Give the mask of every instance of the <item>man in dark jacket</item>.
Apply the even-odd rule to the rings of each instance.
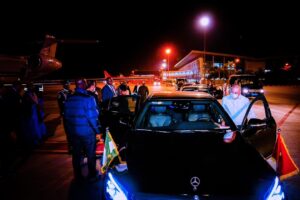
[[[149,94],[149,90],[145,83],[145,81],[143,81],[141,86],[139,87],[138,91],[138,95],[139,95],[141,96],[140,101],[140,103],[143,103],[146,99]]]
[[[71,133],[73,150],[72,155],[72,160],[75,178],[81,180],[83,177],[81,173],[81,162],[82,152],[85,151],[88,159],[89,178],[95,179],[98,175],[96,168],[96,157],[95,153],[96,143],[96,134],[100,133],[100,125],[98,119],[98,112],[96,104],[95,99],[87,93],[86,88],[86,83],[85,79],[79,79],[75,81],[76,86],[74,94],[69,97],[65,103],[64,114],[64,118],[66,122],[66,130],[70,135]]]
[[[68,97],[72,94],[72,90],[70,88],[70,83],[69,81],[65,81],[63,84],[63,89],[58,92],[57,96],[57,100],[60,112],[60,114],[62,118],[63,126],[66,134],[68,145],[68,151],[70,155],[72,152],[71,136],[66,132],[66,128],[65,121],[63,117],[64,113],[64,105]]]
[[[102,107],[103,109],[107,109],[108,108],[109,100],[112,98],[117,96],[117,93],[113,85],[113,79],[111,77],[107,77],[109,78],[106,78],[106,84],[102,89]]]
[[[63,116],[64,106],[66,99],[67,101],[68,95],[69,97],[72,93],[72,90],[70,89],[70,85],[69,81],[65,81],[63,84],[63,89],[58,92],[57,97],[57,101],[58,103],[61,116]]]

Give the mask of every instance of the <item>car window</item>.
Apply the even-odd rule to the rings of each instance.
[[[203,130],[220,129],[224,129],[229,128],[228,121],[222,111],[219,107],[220,105],[212,101],[200,101],[178,100],[170,100],[168,101],[160,101],[148,102],[145,106],[143,110],[138,117],[136,124],[137,128],[144,129],[167,130]]]
[[[110,105],[110,111],[117,111],[117,112],[126,114],[126,113],[130,114],[128,113],[134,114],[136,109],[137,103],[137,98],[136,98],[132,96],[119,96],[112,99]]]

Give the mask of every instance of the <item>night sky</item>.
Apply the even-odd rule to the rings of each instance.
[[[299,11],[296,3],[284,1],[280,3],[260,3],[263,1],[245,1],[228,3],[217,1],[195,1],[191,0],[178,2],[170,1],[142,1],[138,3],[131,1],[117,1],[90,3],[83,1],[79,3],[69,2],[64,3],[52,1],[48,1],[48,5],[37,5],[19,4],[1,6],[0,53],[19,55],[32,54],[38,52],[45,34],[52,34],[59,40],[65,39],[86,40],[92,41],[99,40],[99,43],[58,43],[57,58],[63,62],[63,72],[73,72],[95,75],[99,77],[103,76],[103,68],[114,74],[127,73],[134,69],[147,69],[158,70],[162,59],[166,57],[164,53],[165,47],[170,46],[173,52],[169,58],[172,66],[192,50],[203,50],[203,33],[195,20],[204,12],[208,12],[213,18],[213,22],[207,31],[206,50],[210,51],[258,57],[300,55],[300,50]]]

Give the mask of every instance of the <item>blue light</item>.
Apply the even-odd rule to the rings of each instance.
[[[124,191],[122,190],[117,181],[116,181],[111,173],[108,173],[108,180],[106,181],[106,185],[105,190],[106,192],[109,196],[111,200],[127,200],[127,198]]]
[[[278,177],[276,177],[273,184],[271,188],[270,189],[272,190],[269,190],[270,192],[265,199],[266,200],[281,200],[285,199],[285,196],[281,186],[279,182],[279,181]]]

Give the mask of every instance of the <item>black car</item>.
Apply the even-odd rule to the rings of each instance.
[[[223,97],[223,92],[222,90],[215,87],[214,86],[210,86],[206,84],[197,84],[193,85],[183,86],[180,88],[180,91],[186,91],[201,92],[205,92],[210,94],[215,97],[215,98],[220,99]]]
[[[240,84],[241,86],[241,94],[247,97],[255,97],[260,95],[264,93],[263,85],[256,75],[252,74],[234,74],[229,77],[229,83],[231,87],[234,84]]]
[[[126,136],[126,149],[123,158],[127,163],[127,170],[121,171],[116,167],[110,168],[105,177],[104,184],[104,193],[105,199],[228,199],[285,199],[282,185],[274,169],[265,161],[272,153],[276,139],[276,123],[272,116],[266,99],[262,96],[256,98],[249,107],[247,113],[252,109],[258,114],[256,119],[248,119],[246,114],[242,125],[238,129],[217,100],[207,93],[181,92],[166,92],[151,95],[138,111],[133,120],[120,121],[122,125],[127,124],[123,131]]]

